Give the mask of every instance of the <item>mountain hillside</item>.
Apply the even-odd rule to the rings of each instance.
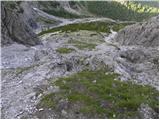
[[[120,20],[137,21],[141,21],[150,17],[158,14],[158,10],[157,5],[155,8],[155,4],[159,3],[155,1],[149,2],[148,0],[147,4],[145,4],[142,2],[134,2],[120,1],[122,2],[114,1],[91,1],[93,2],[85,1],[81,1],[63,2],[65,1],[60,2],[56,1],[58,2],[52,2],[48,3],[44,2],[39,2],[40,6],[42,6],[42,10],[43,10],[48,13],[54,15],[61,17],[70,18],[76,18],[88,16],[108,17],[116,20]]]
[[[156,17],[154,17],[146,22],[140,23],[135,24],[127,27],[119,32],[118,37],[117,35],[116,41],[120,43],[122,45],[141,45],[145,47],[158,47],[159,45],[159,20],[158,16]]]
[[[124,0],[102,1],[57,1],[3,1],[1,5],[1,26],[2,30],[1,45],[1,62],[0,66],[1,70],[1,96],[0,100],[1,108],[1,118],[6,119],[84,119],[159,119],[159,28],[158,1],[147,2],[145,1],[128,1]]]
[[[41,43],[36,35],[29,26],[24,19],[23,12],[24,12],[23,8],[20,7],[19,2],[15,2],[9,1],[11,2],[2,2],[1,5],[1,9],[2,15],[1,13],[2,27],[2,40],[1,38],[2,45],[5,45],[10,44],[15,42],[27,45],[36,45]]]

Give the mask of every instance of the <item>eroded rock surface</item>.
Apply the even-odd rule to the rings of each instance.
[[[154,17],[145,22],[135,24],[127,27],[119,32],[119,33],[115,40],[121,44],[122,45],[138,45],[146,47],[158,47],[159,43],[159,19],[157,15],[156,17]]]
[[[1,38],[2,45],[6,45],[15,42],[21,43],[27,45],[35,45],[40,44],[40,42],[37,36],[28,25],[28,23],[27,25],[22,17],[23,12],[24,12],[22,8],[20,7],[18,2],[10,2],[8,3],[2,2],[1,7],[2,15],[1,13],[2,27],[2,40]]]
[[[129,26],[120,31],[113,41],[117,41],[117,46],[119,46],[120,50],[118,54],[115,58],[116,63],[115,66],[115,71],[123,76],[120,78],[123,80],[132,80],[138,83],[147,84],[157,88],[158,90],[158,78],[159,58],[158,51],[159,31],[158,17],[154,17],[145,22],[141,23],[138,23],[134,25]]]
[[[9,46],[2,47],[2,67],[1,65],[2,73],[2,118],[37,118],[43,111],[45,116],[41,116],[41,118],[57,118],[57,114],[55,112],[42,109],[37,109],[36,106],[39,102],[44,94],[52,92],[56,92],[59,90],[58,86],[51,87],[50,83],[50,79],[55,79],[63,76],[67,76],[80,71],[87,68],[92,70],[106,66],[113,72],[120,74],[120,79],[124,81],[130,80],[136,83],[145,85],[149,85],[158,89],[158,49],[156,44],[158,40],[157,33],[157,22],[155,25],[155,17],[144,24],[151,24],[150,28],[151,30],[156,31],[153,33],[153,37],[149,36],[142,42],[141,38],[135,39],[130,38],[128,34],[133,34],[132,36],[139,34],[134,33],[132,26],[129,27],[117,33],[111,30],[111,34],[103,33],[102,32],[103,36],[96,32],[87,31],[69,32],[68,33],[62,32],[63,33],[58,32],[46,34],[39,38],[42,44],[31,47],[27,47],[21,44],[16,43]],[[62,52],[58,52],[59,48],[71,48],[74,50],[66,54]],[[67,113],[65,110],[61,111],[61,116],[66,117]],[[137,29],[143,32],[142,28],[138,24],[138,29],[136,24],[134,29]],[[76,114],[74,113],[67,117],[71,117],[76,118]],[[127,34],[123,36],[122,31],[127,31]],[[62,101],[62,105],[65,104],[66,101]],[[152,47],[148,47],[150,43]],[[83,118],[83,115],[78,117]],[[146,44],[141,44],[144,42]],[[153,26],[152,23],[152,19],[153,21]],[[140,40],[140,43],[137,42]],[[145,35],[147,34],[141,33]],[[18,36],[21,34],[17,34]],[[25,44],[27,44],[25,40]]]
[[[157,113],[150,107],[146,104],[141,104],[140,108],[139,109],[139,114],[141,118],[146,119],[157,119]]]

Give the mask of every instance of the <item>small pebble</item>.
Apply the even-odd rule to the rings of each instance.
[[[61,112],[64,117],[67,113],[65,110],[62,110]]]
[[[45,109],[41,108],[40,107],[39,111],[43,111]]]
[[[18,84],[21,84],[23,82],[21,81],[20,80]]]
[[[43,95],[41,93],[40,93],[37,98],[39,98]]]
[[[117,115],[113,114],[113,118],[117,117],[115,116]]]
[[[106,72],[105,75],[106,75],[110,74]]]
[[[117,80],[117,78],[114,78],[114,80]]]
[[[94,83],[96,83],[96,80],[93,80],[95,81],[91,81]]]

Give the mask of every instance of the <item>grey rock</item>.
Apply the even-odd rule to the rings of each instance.
[[[148,104],[141,104],[139,110],[138,108],[139,114],[141,119],[158,119],[158,113],[156,113],[151,107],[150,108]]]
[[[116,43],[120,48],[120,50],[115,53],[111,53],[114,54],[114,62],[115,60],[114,67],[114,71],[119,74],[120,74],[122,80],[126,81],[127,80],[131,80],[135,82],[136,83],[146,85],[150,85],[158,89],[158,81],[159,77],[158,73],[159,63],[158,61],[159,57],[158,49],[159,43],[158,45],[159,37],[159,28],[158,17],[154,17],[145,22],[135,24],[127,27],[118,32],[113,41],[113,43],[116,42]]]
[[[120,45],[138,45],[146,47],[158,47],[159,43],[159,17],[157,16],[155,17],[154,17],[145,22],[141,23],[138,23],[127,27],[119,32],[115,39],[115,41],[120,43]]]
[[[2,45],[6,45],[10,44],[14,42],[21,43],[25,45],[35,45],[40,44],[40,41],[36,35],[25,22],[23,19],[22,14],[23,14],[23,10],[18,3],[13,1],[7,2],[3,1],[1,4],[1,8],[2,12],[1,16],[2,24],[2,37],[1,41]]]
[[[49,34],[44,35],[41,39],[43,41],[43,45],[38,45],[31,47],[25,46],[29,41],[25,42],[24,45],[16,43],[8,46],[2,47],[2,107],[2,118],[22,118],[23,116],[27,116],[31,118],[37,118],[37,114],[42,118],[59,118],[59,114],[54,111],[50,110],[43,110],[34,115],[31,114],[38,110],[35,107],[41,98],[44,93],[53,92],[58,92],[59,88],[55,86],[53,87],[48,87],[50,80],[56,80],[57,77],[67,76],[80,71],[87,68],[93,70],[107,66],[112,72],[120,73],[120,80],[130,80],[134,81],[138,84],[146,84],[158,88],[158,51],[156,43],[157,43],[157,40],[153,39],[153,44],[151,39],[148,44],[149,39],[145,39],[146,43],[145,45],[141,44],[141,40],[136,40],[133,45],[131,39],[124,41],[124,44],[118,44],[114,41],[118,41],[116,37],[118,33],[114,33],[114,34],[107,36],[106,43],[103,43],[97,46],[95,50],[90,51],[84,50],[79,50],[73,47],[77,51],[66,55],[62,55],[56,52],[56,49],[62,47],[66,42],[68,37],[64,39],[64,36],[60,34],[57,38],[58,34],[53,36]],[[68,102],[64,101],[60,101],[59,109],[67,111],[61,113],[67,118],[76,118],[75,111],[67,112]],[[40,87],[37,97],[34,88]],[[125,38],[119,31],[118,36]],[[8,40],[9,43],[16,42],[12,40]],[[79,118],[85,118],[85,116],[79,116]],[[31,19],[32,28],[34,23]],[[150,23],[153,28],[155,24]],[[23,71],[17,72],[19,68]],[[108,41],[113,44],[107,44]],[[151,47],[147,46],[151,43]],[[119,50],[114,46],[118,46]],[[8,30],[4,30],[5,32]],[[21,34],[17,34],[18,36]],[[96,85],[96,81],[94,81]],[[121,43],[121,41],[118,42]]]

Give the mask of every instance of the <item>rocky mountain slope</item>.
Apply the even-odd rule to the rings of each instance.
[[[38,39],[37,39],[35,33],[34,35],[33,31],[37,33],[45,28],[45,29],[60,23],[63,21],[55,17],[50,17],[43,14],[43,15],[34,9],[38,8],[44,12],[46,12],[55,16],[66,18],[70,18],[101,17],[106,17],[111,18],[115,20],[123,20],[140,21],[144,19],[146,19],[157,14],[158,14],[158,10],[156,7],[150,6],[150,2],[149,1],[147,5],[145,4],[141,4],[137,2],[124,2],[126,1],[119,3],[114,1],[110,2],[87,2],[79,1],[81,2],[67,1],[63,1],[45,2],[41,1],[37,2],[36,1],[32,2],[2,2],[2,23],[3,27],[2,31],[4,31],[5,35],[3,33],[2,45],[4,44],[13,43],[13,41],[30,45],[34,45],[39,43]],[[103,4],[104,8],[103,11],[99,10],[98,6],[102,6]],[[15,30],[20,28],[16,26],[20,26],[21,32],[17,31],[18,30]],[[117,13],[121,10],[121,14]],[[10,19],[10,18],[14,18],[15,19]],[[127,18],[128,19],[123,19],[123,18]],[[15,21],[19,20],[19,22]],[[23,36],[20,34],[24,34]],[[113,11],[118,10],[115,12]],[[122,16],[117,16],[120,15]]]
[[[155,84],[158,83],[158,75],[159,61],[158,51],[159,41],[159,19],[158,17],[154,17],[150,19],[147,22],[139,23],[129,26],[124,29],[119,31],[118,35],[115,37],[115,41],[118,42],[119,45],[124,46],[121,51],[120,54],[121,59],[119,60],[118,60],[121,65],[125,65],[124,66],[126,70],[124,70],[125,72],[130,74],[130,77],[127,79],[135,79],[140,80],[137,82],[149,82],[150,85],[156,86],[158,90],[158,84],[157,85]],[[127,48],[124,47],[128,47],[129,47],[129,49]]]
[[[158,82],[159,57],[158,52],[159,29],[158,16],[149,19],[145,17],[143,22],[118,21],[108,18],[95,18],[96,12],[92,13],[87,6],[89,4],[95,5],[96,2],[91,3],[87,2],[63,2],[59,1],[55,2],[31,2],[2,2],[2,27],[2,49],[1,47],[2,55],[1,57],[2,61],[1,65],[2,79],[2,88],[1,92],[2,110],[1,118],[53,118],[108,118],[154,118],[158,118],[159,109]],[[80,17],[93,16],[95,17],[83,18]],[[66,17],[63,13],[69,13]],[[108,2],[104,4],[109,4],[116,5]],[[13,3],[15,4],[13,8]]]
[[[40,42],[38,38],[34,32],[32,30],[26,23],[24,19],[25,17],[23,15],[24,10],[18,5],[18,2],[2,2],[1,7],[2,15],[1,13],[2,27],[2,45],[6,45],[15,42],[21,43],[27,45],[33,45],[40,44]]]
[[[134,25],[127,27],[127,28],[120,31],[116,39],[116,41],[120,43],[122,45],[138,45],[146,47],[158,47],[159,45],[158,39],[159,37],[159,30],[158,19],[158,15],[157,17],[153,17],[153,18],[146,22],[134,24]]]
[[[137,21],[141,21],[155,15],[158,15],[158,9],[157,7],[151,5],[155,4],[159,5],[157,1],[151,1],[153,2],[148,1],[147,4],[144,4],[144,2],[125,1],[102,1],[98,2],[80,1],[65,1],[47,2],[42,2],[44,1],[37,3],[41,6],[39,8],[44,11],[50,14],[61,17],[70,18],[76,18],[88,16],[101,17],[106,17],[111,18],[115,20],[120,20]]]

